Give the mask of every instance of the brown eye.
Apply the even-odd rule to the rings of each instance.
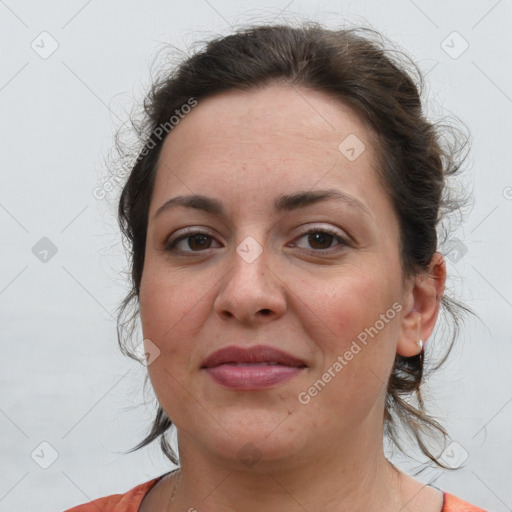
[[[170,241],[166,244],[165,249],[170,252],[186,253],[199,252],[211,248],[214,238],[206,233],[200,232],[189,232],[189,233]]]
[[[351,244],[337,232],[326,229],[322,227],[322,228],[311,229],[303,233],[292,245],[309,251],[314,254],[333,253],[344,249]],[[305,243],[300,241],[305,239]]]
[[[198,250],[210,247],[211,243],[211,237],[202,234],[200,235],[196,235],[185,237],[188,238],[188,247],[193,250]]]
[[[315,232],[308,235],[308,241],[312,248],[317,249],[326,249],[330,247],[332,242],[334,239],[334,235],[328,233],[322,232]]]

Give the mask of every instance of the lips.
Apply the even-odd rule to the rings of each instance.
[[[215,382],[225,388],[237,391],[255,391],[267,389],[282,384],[296,376],[300,375],[307,366],[303,361],[287,353],[269,346],[260,345],[247,348],[234,346],[225,347],[211,354],[204,362],[202,368]]]
[[[251,347],[228,346],[210,354],[202,364],[202,368],[212,368],[223,364],[238,365],[242,366],[247,365],[280,365],[299,368],[306,367],[305,362],[295,357],[288,353],[272,347],[263,345],[259,345]]]

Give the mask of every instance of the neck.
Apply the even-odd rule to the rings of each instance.
[[[400,474],[385,458],[381,444],[370,443],[363,452],[356,442],[342,449],[312,453],[310,458],[297,456],[286,461],[256,462],[251,467],[243,466],[240,461],[219,463],[219,456],[205,456],[204,452],[197,450],[182,437],[179,441],[181,469],[173,500],[169,505],[169,512],[175,510],[229,512],[239,511],[241,502],[245,512],[254,512],[264,510],[270,512],[303,512],[307,510],[321,510],[325,512],[338,512],[342,510],[362,511],[370,509],[389,510],[398,510],[402,501],[400,485]]]

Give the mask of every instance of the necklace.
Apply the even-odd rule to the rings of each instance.
[[[181,480],[182,473],[178,469],[177,471],[178,475],[170,497],[169,499],[168,506],[175,499],[175,495],[179,481]]]

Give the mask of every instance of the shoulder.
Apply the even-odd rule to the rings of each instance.
[[[117,494],[104,497],[82,504],[66,510],[63,512],[98,512],[99,510],[102,512],[138,512],[139,508],[144,497],[149,491],[164,475],[138,485],[127,492],[123,494]]]
[[[443,505],[442,512],[486,512],[485,510],[462,500],[459,498],[451,494],[445,492],[444,495]]]

